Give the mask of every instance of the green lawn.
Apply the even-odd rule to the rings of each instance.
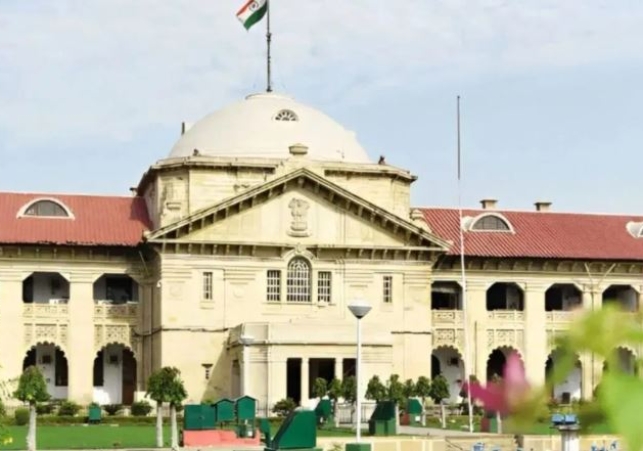
[[[147,425],[135,426],[130,425],[124,426],[96,425],[89,426],[83,425],[62,425],[56,426],[45,425],[37,427],[37,447],[42,450],[61,449],[99,449],[122,448],[155,448],[155,427]],[[26,450],[26,442],[27,426],[8,426],[9,433],[13,439],[13,443],[4,446],[0,445],[0,450]],[[318,431],[318,437],[341,436],[353,436],[354,432],[349,429],[322,429]],[[170,427],[164,427],[164,443],[169,447],[170,435]],[[272,429],[272,437],[276,432],[279,426],[275,425]]]
[[[148,426],[120,426],[98,425],[87,426],[79,425],[63,425],[61,426],[37,426],[37,449],[89,449],[124,448],[128,447],[136,448],[155,447],[155,428]],[[14,443],[0,447],[0,450],[26,450],[26,440],[27,426],[9,426],[8,429]],[[169,428],[165,428],[164,433],[165,442],[169,446],[170,433]]]

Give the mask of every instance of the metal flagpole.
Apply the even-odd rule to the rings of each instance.
[[[469,383],[470,362],[471,358],[469,342],[469,327],[467,319],[467,304],[466,299],[467,289],[465,265],[464,233],[463,226],[462,196],[461,181],[461,144],[460,111],[460,97],[458,94],[457,99],[457,157],[458,197],[459,223],[460,253],[462,295],[461,306],[463,313],[464,339],[464,350],[465,356],[463,368],[466,383]],[[473,432],[473,421],[472,402],[470,390],[467,390],[467,400],[469,427],[469,432]]]
[[[267,28],[266,32],[267,54],[267,85],[266,92],[272,92],[271,67],[271,35],[272,37],[270,26],[270,0],[266,0],[266,5],[267,9],[266,14],[267,16],[266,20]]]

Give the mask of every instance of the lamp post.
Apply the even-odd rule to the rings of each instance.
[[[239,337],[239,342],[243,347],[242,362],[243,366],[242,371],[242,385],[241,394],[244,396],[248,395],[248,382],[249,350],[249,345],[254,341],[254,337],[244,334]]]
[[[356,372],[356,389],[357,393],[356,398],[356,404],[357,416],[356,420],[357,424],[356,431],[356,441],[359,445],[361,441],[361,419],[362,415],[361,406],[361,381],[362,377],[361,368],[361,344],[362,339],[361,334],[361,321],[370,311],[372,307],[365,300],[356,300],[347,306],[350,311],[357,320],[357,339]]]

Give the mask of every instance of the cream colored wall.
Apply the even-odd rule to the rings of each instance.
[[[582,293],[583,309],[601,308],[602,293],[611,285],[629,285],[639,292],[643,288],[638,276],[606,275],[600,284],[596,283],[599,278],[580,273],[528,273],[469,271],[467,275],[466,317],[471,343],[470,366],[480,380],[485,380],[488,357],[495,348],[513,349],[519,353],[524,362],[528,377],[535,385],[544,383],[546,361],[554,349],[553,340],[559,333],[566,330],[574,316],[571,312],[545,312],[545,293],[554,284],[574,284]],[[454,347],[464,357],[464,325],[461,312],[451,317],[444,311],[433,311],[433,347]],[[487,312],[486,307],[486,292],[495,282],[516,283],[524,294],[524,312],[505,311]],[[580,359],[582,364],[582,393],[585,398],[590,397],[602,374],[602,360],[595,357],[583,355]],[[461,273],[457,271],[443,271],[435,270],[432,281],[461,281]],[[640,355],[642,349],[632,349],[635,355]]]
[[[221,201],[267,181],[301,167],[305,167],[322,175],[328,170],[334,172],[326,178],[330,181],[403,218],[408,219],[410,210],[410,188],[413,178],[402,170],[385,165],[367,165],[330,163],[311,161],[304,157],[297,156],[281,162],[276,166],[274,162],[268,162],[257,159],[239,162],[234,159],[198,157],[198,160],[209,161],[209,165],[177,167],[175,161],[160,162],[155,167],[156,175],[144,189],[144,196],[155,227],[165,226],[198,210],[209,207]],[[347,171],[339,175],[338,171]]]
[[[255,332],[271,348],[273,369],[266,368],[267,361],[254,355],[261,352],[253,348],[253,396],[270,396],[270,405],[285,395],[285,384],[279,366],[288,358],[321,358],[325,356],[354,357],[355,321],[346,307],[350,300],[360,297],[371,300],[374,309],[363,322],[365,346],[374,348],[372,358],[367,350],[365,374],[388,374],[395,372],[415,377],[426,374],[430,367],[427,359],[419,359],[414,354],[420,347],[424,356],[429,356],[430,337],[427,333],[431,316],[427,308],[429,267],[421,263],[405,263],[343,262],[311,260],[313,275],[319,270],[330,270],[334,274],[331,305],[318,304],[314,286],[312,302],[303,304],[267,302],[266,297],[266,270],[276,268],[285,270],[287,262],[297,254],[289,254],[281,258],[257,260],[249,258],[228,258],[209,256],[162,255],[161,262],[162,325],[173,332],[163,332],[162,364],[173,364],[182,369],[191,399],[200,399],[203,395],[203,363],[214,364],[208,390],[221,395],[232,395],[231,366],[235,354],[220,345],[209,343],[211,334],[224,334],[237,325],[270,324],[270,334]],[[393,279],[393,303],[385,304],[382,298],[383,275],[391,275]],[[213,300],[203,300],[203,275],[205,271],[213,273]],[[266,371],[277,372],[268,389],[261,373]],[[393,360],[392,355],[404,355],[400,361]],[[185,343],[190,343],[190,353],[185,353]]]
[[[138,306],[120,306],[115,310],[110,306],[96,306],[93,297],[93,282],[104,274],[128,274],[142,282],[143,273],[137,264],[124,257],[108,257],[97,250],[92,261],[82,257],[84,252],[78,251],[73,257],[70,250],[63,249],[53,255],[49,247],[36,250],[23,247],[19,255],[14,255],[10,248],[3,248],[3,256],[0,260],[0,341],[4,343],[0,379],[10,380],[19,376],[22,371],[22,364],[28,350],[37,344],[48,343],[56,344],[65,354],[68,362],[68,397],[85,404],[92,401],[93,389],[92,385],[93,363],[97,351],[103,346],[113,342],[128,346],[138,355],[137,342],[132,340],[131,330],[138,322]],[[35,271],[60,273],[69,283],[69,302],[65,304],[24,304],[22,300],[22,284],[24,279]]]
[[[380,245],[381,246],[402,245],[401,239],[374,227],[365,221],[348,214],[340,207],[327,202],[307,191],[301,190],[292,190],[262,205],[236,214],[205,229],[192,233],[187,240],[202,241],[217,241],[265,243],[296,242],[304,246],[318,244]],[[292,236],[291,225],[293,221],[290,204],[294,201],[304,201],[307,207],[306,217],[307,236]]]

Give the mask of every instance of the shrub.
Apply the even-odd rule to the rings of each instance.
[[[18,426],[23,426],[28,424],[30,415],[29,413],[29,409],[27,408],[21,407],[23,408],[17,408],[14,413],[15,423]]]
[[[123,408],[122,405],[118,404],[110,404],[103,406],[103,408],[108,415],[110,416],[114,416],[121,412]]]
[[[58,416],[68,416],[73,417],[78,413],[80,409],[79,405],[71,401],[65,401],[60,404],[58,411]]]
[[[272,412],[276,414],[277,416],[281,417],[285,417],[289,415],[297,406],[295,402],[290,398],[286,398],[277,402],[273,407]]]
[[[41,403],[43,404],[38,404],[36,407],[37,414],[40,415],[48,415],[53,413],[55,409],[56,406],[52,403]]]
[[[144,400],[135,402],[131,405],[131,412],[132,416],[139,417],[144,417],[148,415],[152,411],[152,407],[150,403]]]
[[[0,401],[0,417],[5,417],[6,415],[6,408],[1,399]]]

